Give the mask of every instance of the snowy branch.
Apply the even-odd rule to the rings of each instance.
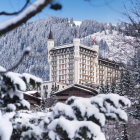
[[[25,22],[34,16],[38,13],[42,11],[43,7],[44,8],[51,3],[52,3],[53,0],[38,0],[36,1],[31,5],[23,12],[14,18],[11,19],[1,24],[0,25],[0,35],[2,35],[10,31],[24,23],[27,23]]]
[[[26,0],[26,2],[24,6],[19,10],[15,12],[12,12],[12,13],[4,11],[0,12],[0,15],[8,15],[6,16],[16,15],[20,13],[26,8],[30,1],[31,0]]]

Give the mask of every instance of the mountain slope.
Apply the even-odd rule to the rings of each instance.
[[[48,80],[48,73],[49,71],[47,57],[47,40],[50,29],[51,28],[55,42],[55,45],[60,45],[64,44],[71,43],[74,37],[78,37],[81,38],[81,42],[90,46],[93,45],[93,38],[96,37],[97,39],[97,43],[99,44],[100,48],[100,54],[101,56],[105,56],[111,59],[113,59],[120,60],[116,58],[122,56],[123,56],[121,60],[125,59],[125,63],[127,58],[128,57],[124,57],[124,52],[120,53],[119,45],[114,45],[113,37],[117,38],[116,37],[120,28],[121,28],[121,25],[113,26],[115,25],[110,24],[100,23],[96,21],[92,20],[87,20],[83,21],[77,26],[74,22],[73,20],[68,21],[68,18],[51,17],[49,18],[27,23],[12,31],[5,35],[0,38],[0,55],[1,53],[0,61],[2,66],[6,68],[9,68],[17,62],[20,58],[23,52],[26,47],[30,46],[30,47],[32,51],[30,55],[30,57],[26,57],[24,61],[15,71],[16,72],[28,72],[44,79],[44,80]]]
[[[113,60],[118,62],[122,62],[126,64],[127,64],[128,61],[132,58],[133,58],[134,54],[134,48],[131,46],[127,44],[124,44],[123,40],[122,42],[122,38],[124,38],[123,34],[116,32],[118,31],[112,30],[112,33],[109,32],[109,30],[105,30],[107,31],[98,32],[90,35],[82,39],[83,43],[88,44],[86,45],[91,45],[87,43],[89,41],[90,43],[92,39],[93,41],[93,38],[96,38],[97,44],[99,45],[100,55],[101,56],[104,58],[109,58],[107,59]],[[125,36],[126,39],[131,39],[133,38],[129,36]]]

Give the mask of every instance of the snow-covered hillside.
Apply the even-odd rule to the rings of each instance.
[[[115,26],[111,24],[102,23],[92,20],[85,20],[81,22],[77,21],[70,20],[67,18],[52,17],[28,23],[27,23],[8,33],[0,38],[0,52],[1,56],[0,59],[1,65],[7,69],[14,65],[20,58],[24,51],[26,47],[30,46],[31,50],[30,57],[26,57],[24,61],[15,71],[21,73],[26,72],[40,77],[44,80],[48,80],[48,74],[49,70],[47,56],[47,41],[49,32],[51,27],[56,47],[64,44],[72,43],[74,37],[78,37],[81,38],[81,43],[89,46],[93,45],[93,38],[96,37],[97,43],[100,47],[100,55],[103,57],[107,57],[114,60],[118,61],[122,61],[126,63],[127,59],[127,56],[132,56],[133,50],[131,46],[126,46],[117,41],[113,40],[119,37],[124,37],[119,32],[123,27],[123,25],[119,24]],[[128,55],[124,55],[127,51]]]
[[[134,50],[132,46],[124,44],[123,40],[121,39],[124,38],[123,34],[120,34],[116,31],[112,31],[111,35],[109,31],[110,30],[106,30],[106,31],[99,32],[89,35],[84,38],[80,39],[84,42],[86,42],[90,39],[94,39],[95,37],[98,45],[99,45],[100,49],[100,56],[104,57],[102,58],[107,58],[111,60],[117,61],[118,62],[122,62],[126,64],[127,64],[127,62],[131,59],[129,58],[133,58],[134,54]],[[131,39],[132,41],[132,37],[128,36],[125,36],[126,39]]]

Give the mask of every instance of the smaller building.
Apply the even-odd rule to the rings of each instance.
[[[46,98],[50,98],[51,96],[52,90],[54,92],[64,89],[66,86],[67,88],[67,85],[63,83],[50,81],[44,81],[41,85],[41,89],[40,93],[41,91],[41,96],[43,99]]]
[[[28,91],[24,93],[24,98],[30,103],[31,107],[31,109],[36,108],[34,107],[39,107],[41,104],[42,98],[44,102],[44,106],[49,108],[58,102],[65,102],[69,97],[73,96],[89,98],[90,97],[95,96],[99,93],[95,90],[94,91],[94,87],[90,87],[83,84],[78,84],[66,85],[62,83],[56,82],[51,82],[47,81],[43,83],[42,83],[41,87],[41,91],[40,92],[36,91]],[[53,95],[55,96],[52,96]]]
[[[90,87],[84,86],[86,85],[78,84],[72,84],[74,85],[70,85],[63,89],[56,92],[55,94],[55,98],[57,102],[64,102],[71,96],[83,97],[87,98],[97,95],[98,93],[97,91]]]
[[[41,97],[39,92],[37,91],[28,91],[24,93],[24,99],[28,101],[29,102],[31,107],[30,108],[32,109],[36,107],[39,107],[41,103]]]

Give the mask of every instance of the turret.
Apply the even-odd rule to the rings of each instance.
[[[47,43],[48,51],[48,56],[49,70],[50,70],[49,75],[49,80],[52,81],[51,76],[51,71],[52,73],[51,66],[51,60],[50,49],[51,51],[54,47],[54,42],[52,32],[50,28],[50,33],[49,34]]]
[[[97,52],[97,56],[99,53],[99,46],[95,44],[92,46],[93,50]]]
[[[48,62],[50,62],[50,59],[49,54],[50,50],[54,48],[54,43],[52,31],[50,29],[50,31],[47,43],[48,51]]]
[[[80,74],[80,70],[79,72],[80,66],[79,67],[80,63],[80,39],[79,38],[75,38],[73,39],[74,49],[74,78],[75,76],[74,80],[75,78],[74,83],[78,84],[79,82],[80,76],[79,78]]]

